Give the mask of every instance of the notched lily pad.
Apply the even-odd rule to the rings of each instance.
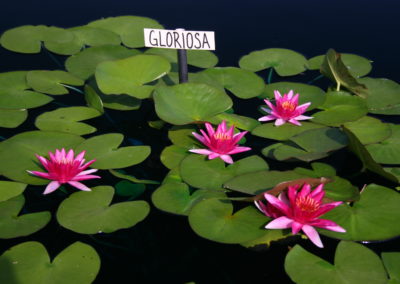
[[[27,184],[15,182],[7,181],[0,181],[0,202],[8,200],[23,193],[27,185]]]
[[[275,123],[264,123],[254,128],[251,134],[257,136],[270,139],[276,140],[283,141],[287,140],[296,135],[308,130],[313,129],[322,128],[325,126],[309,122],[302,122],[301,127],[288,123],[278,127],[273,124]]]
[[[85,83],[80,79],[64,71],[58,70],[55,71],[29,71],[26,76],[27,84],[33,89],[38,92],[44,93],[52,95],[59,95],[68,94],[69,92],[67,88],[62,85],[82,86]]]
[[[19,126],[20,125],[27,119],[28,115],[28,111],[25,109],[0,109],[0,127],[9,128],[14,128]]]
[[[390,125],[370,116],[365,116],[356,121],[348,122],[343,125],[352,132],[360,141],[364,145],[376,143],[380,142],[390,137],[392,133]]]

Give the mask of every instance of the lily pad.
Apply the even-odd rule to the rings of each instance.
[[[215,125],[219,124],[224,120],[226,121],[229,126],[234,125],[236,129],[237,128],[249,131],[253,130],[256,127],[260,125],[260,122],[252,118],[246,116],[242,116],[235,114],[231,113],[223,112],[209,119],[209,122],[215,124]]]
[[[46,95],[40,93],[27,90],[27,89],[31,88],[27,85],[26,78],[27,71],[17,71],[13,72],[0,73],[0,108],[7,109],[25,109],[38,107],[46,104],[53,100],[52,98]]]
[[[27,119],[28,115],[28,111],[25,109],[0,109],[0,127],[9,128],[14,128],[19,126],[20,125]]]
[[[116,203],[110,206],[114,193],[114,189],[109,186],[100,186],[92,188],[92,192],[77,192],[72,194],[60,204],[57,213],[57,219],[61,226],[78,233],[84,234],[109,233],[122,229],[129,228],[141,221],[148,215],[150,208],[148,203],[144,201],[133,201]]]
[[[232,107],[232,100],[222,91],[213,87],[204,84],[187,83],[169,87],[158,87],[153,95],[157,114],[161,119],[172,124],[181,125],[187,124],[196,121],[205,121],[214,116],[227,110]]]
[[[8,200],[23,193],[27,185],[22,183],[7,181],[0,181],[0,202]]]
[[[286,49],[278,48],[271,48],[258,51],[254,51],[245,56],[240,59],[239,64],[241,68],[249,70],[255,72],[270,68],[272,67],[280,76],[291,76],[296,75],[306,70],[307,63],[307,59],[302,55],[294,51]]]
[[[144,28],[163,29],[163,26],[156,21],[152,19],[144,17],[134,16],[120,16],[118,17],[110,17],[94,21],[88,24],[89,27],[94,27],[96,28],[108,30],[120,35],[123,44],[128,47],[135,48],[139,48],[144,47]]]
[[[345,242],[341,241],[337,247],[335,255],[334,265],[304,250],[301,246],[297,245],[287,254],[285,261],[285,270],[294,282],[300,284],[318,283],[335,284],[341,284],[352,283],[356,284],[369,283],[383,284],[387,282],[386,272],[380,258],[372,251],[363,245],[351,242]]]
[[[274,99],[274,91],[278,90],[282,95],[289,92],[291,90],[299,94],[299,104],[303,104],[311,101],[311,105],[307,108],[307,112],[308,111],[318,107],[323,104],[326,98],[324,91],[318,87],[301,83],[287,82],[277,82],[279,83],[274,83],[266,85],[265,89],[262,95],[262,97]]]
[[[100,113],[103,114],[104,112],[104,106],[103,102],[100,97],[94,89],[89,85],[85,85],[84,90],[85,99],[87,103],[88,106],[96,110]]]
[[[201,68],[211,68],[215,66],[218,62],[218,58],[213,52],[206,50],[187,50],[187,64],[193,66]],[[172,49],[158,48],[150,48],[144,53],[147,54],[159,55],[165,57],[169,62],[177,64],[178,62],[177,54],[177,50]]]
[[[161,56],[151,55],[138,55],[135,56],[113,61],[102,62],[97,66],[95,74],[97,83],[101,91],[106,94],[126,94],[141,99],[148,98],[155,87],[148,85],[143,86],[144,84],[155,80],[165,75],[170,69],[170,65],[168,61]]]
[[[6,177],[12,180],[29,184],[42,185],[48,183],[48,180],[36,177],[27,173],[27,170],[36,171],[44,171],[39,165],[35,154],[46,156],[48,152],[54,152],[54,150],[63,148],[70,149],[85,140],[79,136],[65,133],[36,131],[31,131],[18,134],[0,143],[0,159],[3,161],[7,161],[7,163],[0,163],[0,173]]]
[[[51,284],[55,283],[60,284],[74,283],[89,284],[95,280],[96,276],[100,269],[100,258],[94,249],[90,246],[80,242],[76,242],[65,249],[51,262],[45,247],[40,242],[26,242],[12,247],[0,256],[0,282],[12,284]]]
[[[289,123],[287,123],[281,126],[277,127],[272,123],[265,123],[253,129],[252,134],[253,135],[265,138],[276,140],[283,141],[287,140],[296,135],[308,130],[322,128],[325,126],[309,122],[302,122],[302,124],[300,127]]]
[[[64,71],[57,70],[55,71],[29,71],[26,76],[27,84],[36,91],[39,92],[54,95],[59,95],[68,94],[69,92],[67,88],[63,86],[63,84],[68,85],[77,86],[81,86],[85,83],[82,80]]]
[[[398,252],[384,252],[386,253],[382,253],[381,257],[385,267],[390,277],[390,282],[389,280],[388,284],[396,284],[400,283],[400,268],[398,264],[400,263],[400,253]]]
[[[350,206],[346,204],[339,206],[325,214],[324,218],[335,222],[346,229],[346,233],[339,233],[325,230],[320,232],[325,235],[340,239],[358,241],[373,241],[389,239],[400,235],[400,227],[397,221],[400,217],[400,213],[397,209],[400,205],[400,194],[388,188],[381,186],[372,184],[367,186],[360,195],[360,200],[355,202]]]
[[[392,133],[390,125],[379,120],[375,118],[367,116],[365,116],[356,121],[348,122],[343,125],[352,132],[360,141],[364,145],[376,143],[380,142],[390,137]]]
[[[152,180],[140,179],[137,178],[129,174],[127,174],[122,170],[118,171],[114,170],[109,170],[110,173],[116,177],[130,181],[134,183],[141,184],[160,184],[160,182]]]
[[[24,205],[25,199],[22,194],[12,198],[5,201],[0,202],[0,238],[5,239],[9,239],[18,237],[27,236],[34,233],[38,231],[48,224],[51,218],[51,213],[47,211],[40,212],[27,214],[22,215],[18,216]]]
[[[116,45],[115,46],[120,45],[121,41],[120,36],[115,33],[108,30],[102,29],[86,26],[80,26],[72,28],[67,30],[73,32],[76,40],[74,40],[82,45],[91,46]]]
[[[391,131],[392,135],[388,138],[376,144],[371,144],[366,147],[369,152],[374,160],[379,163],[388,164],[400,164],[400,150],[399,146],[400,142],[400,125],[389,124]]]
[[[119,148],[118,147],[122,142],[124,138],[122,134],[106,134],[92,137],[84,141],[74,149],[79,152],[86,150],[85,159],[90,160],[94,159],[97,161],[92,166],[93,168],[102,169],[114,169],[123,168],[138,164],[145,160],[149,155],[151,150],[149,146],[131,146]]]
[[[172,169],[178,167],[182,160],[189,155],[190,155],[190,153],[187,148],[175,145],[171,145],[164,148],[160,156],[160,159],[164,166],[165,166],[170,169]]]
[[[328,152],[311,152],[303,149],[297,145],[290,142],[286,143],[279,143],[273,144],[263,149],[262,150],[262,154],[267,157],[280,161],[298,161],[298,160],[302,161],[309,162],[323,158],[329,156]]]
[[[119,182],[115,185],[116,196],[117,195],[126,197],[130,197],[129,200],[132,200],[138,197],[144,193],[147,187],[143,184],[136,184],[131,182],[127,180],[123,180]]]
[[[196,132],[196,129],[192,126],[188,125],[185,125],[181,126],[173,126],[168,132],[168,137],[174,145],[176,145],[184,148],[189,149],[202,145],[198,140],[194,138],[192,132]]]
[[[109,61],[121,59],[133,56],[140,54],[139,50],[132,49],[128,49],[122,46],[116,45],[106,45],[104,46],[99,46],[87,48],[78,53],[74,55],[69,57],[65,62],[65,66],[68,72],[84,80],[90,78],[95,72],[97,65],[105,61]]]
[[[100,114],[98,111],[92,108],[84,107],[67,107],[65,108],[59,108],[53,111],[45,112],[38,116],[35,122],[35,126],[41,130],[46,131],[51,131],[69,133],[79,135],[83,135],[92,133],[96,131],[96,128],[84,123],[78,122],[78,121],[90,119],[99,116]]]

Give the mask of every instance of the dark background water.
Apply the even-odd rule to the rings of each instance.
[[[103,17],[126,15],[148,16],[157,20],[168,29],[183,28],[190,30],[216,31],[217,54],[220,60],[219,66],[236,66],[240,57],[254,50],[275,47],[289,48],[304,54],[307,58],[324,53],[331,47],[340,52],[356,53],[374,61],[371,76],[389,78],[400,82],[399,30],[398,17],[400,5],[397,1],[384,0],[378,1],[323,1],[309,0],[301,1],[291,0],[271,1],[267,0],[237,1],[218,0],[190,1],[133,1],[121,0],[107,1],[103,0],[37,1],[3,1],[0,11],[0,32],[18,26],[28,24],[41,24],[68,27],[78,26]],[[185,218],[168,215],[154,209],[145,221],[130,229],[118,232],[111,237],[107,235],[96,236],[97,240],[70,232],[58,226],[54,219],[52,225],[30,237],[13,240],[9,243],[1,242],[1,251],[15,244],[30,240],[43,241],[53,257],[74,240],[81,240],[94,246],[102,257],[102,269],[96,283],[182,283],[192,281],[200,283],[290,283],[282,267],[288,244],[277,244],[268,251],[251,251],[238,246],[218,244],[198,237],[192,232]],[[18,55],[0,48],[0,72],[29,69],[56,69],[57,67],[46,54],[32,55]],[[385,244],[369,245],[378,251],[399,250],[399,241],[392,241]],[[331,260],[337,242],[323,239],[327,247],[324,252]],[[307,241],[301,240],[301,245],[316,254],[322,253]],[[116,244],[124,248],[110,247],[107,243]],[[121,277],[129,277],[130,281],[126,281]]]

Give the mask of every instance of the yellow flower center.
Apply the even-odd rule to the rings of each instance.
[[[215,135],[214,133],[214,138],[217,140],[223,141],[230,140],[231,138],[230,136],[225,133],[216,133]]]
[[[320,203],[314,199],[309,197],[301,197],[296,199],[296,206],[302,210],[303,211],[312,213],[318,210],[320,206]]]
[[[281,105],[284,110],[290,111],[294,111],[296,107],[294,103],[293,105],[293,103],[289,101],[286,101],[281,104]]]

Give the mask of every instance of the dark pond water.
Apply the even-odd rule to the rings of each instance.
[[[332,47],[341,52],[356,53],[374,61],[372,77],[386,77],[400,82],[400,65],[398,30],[398,13],[400,6],[396,1],[309,1],[283,0],[279,1],[257,0],[244,2],[220,0],[188,1],[130,1],[122,0],[106,1],[102,0],[27,1],[3,1],[0,11],[0,32],[13,27],[28,24],[42,24],[69,27],[80,25],[103,17],[123,15],[136,15],[154,18],[167,28],[184,28],[188,30],[211,30],[216,32],[217,54],[220,60],[219,66],[236,66],[240,57],[254,50],[272,47],[290,48],[310,57],[325,53],[328,48]],[[294,242],[278,244],[267,250],[247,250],[239,246],[218,244],[198,237],[191,231],[186,218],[169,215],[153,209],[149,217],[143,222],[131,229],[123,230],[112,235],[82,236],[59,227],[55,220],[43,230],[29,237],[0,242],[1,251],[15,244],[30,240],[36,240],[45,243],[51,255],[55,255],[73,241],[78,240],[92,244],[102,257],[102,269],[95,283],[184,283],[192,281],[199,283],[291,283],[285,273],[282,265],[289,246],[293,246]],[[34,55],[17,55],[0,48],[0,72],[28,69],[57,69],[56,65],[46,54]],[[399,241],[393,240],[388,242],[368,245],[377,252],[400,250]],[[331,262],[337,242],[324,239],[325,246],[324,255]],[[300,239],[300,244],[309,251],[321,255],[321,250]],[[54,200],[54,211],[63,197],[55,196],[45,202],[50,210]],[[39,194],[27,193],[33,204],[40,204]],[[143,141],[157,148],[154,141]],[[157,134],[146,133],[147,140]],[[357,183],[363,184],[364,175]],[[129,122],[120,121],[122,127]],[[335,162],[345,164],[344,159]],[[143,118],[137,117],[138,125]],[[165,171],[159,169],[160,176]],[[150,192],[144,198],[149,199]]]

